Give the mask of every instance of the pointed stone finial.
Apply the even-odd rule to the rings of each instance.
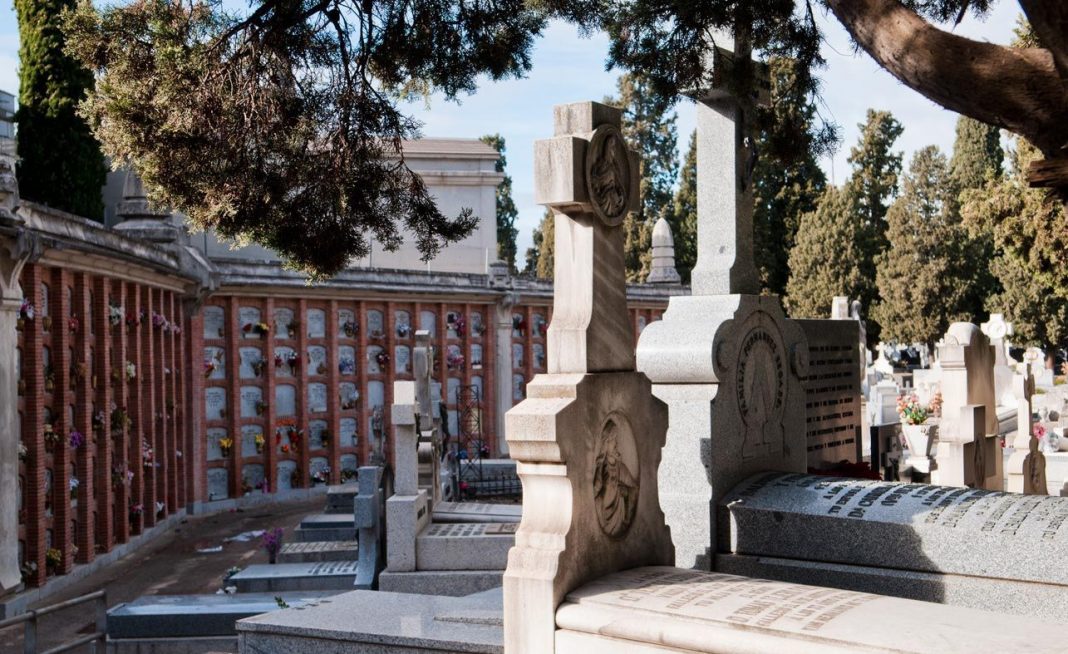
[[[142,220],[158,220],[167,218],[169,214],[152,208],[140,177],[132,170],[127,170],[123,188],[123,198],[117,208],[116,215],[121,221]]]
[[[681,280],[675,266],[675,257],[673,239],[670,226],[664,217],[660,217],[655,224],[652,235],[652,256],[651,271],[647,278],[647,283],[656,284],[679,284]]]

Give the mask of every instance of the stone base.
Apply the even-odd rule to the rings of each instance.
[[[503,570],[489,571],[436,571],[390,572],[386,570],[379,575],[379,590],[396,593],[459,597],[500,587],[503,582]]]
[[[420,534],[416,541],[417,571],[469,571],[478,570],[503,571],[507,565],[508,550],[514,545],[517,524],[498,523],[494,524],[431,524]]]
[[[503,653],[500,591],[460,598],[405,594],[377,591],[355,591],[336,596],[317,605],[299,610],[284,610],[243,620],[238,623],[240,651],[259,654],[305,654],[309,652],[329,652],[333,654],[364,654],[454,652]]]
[[[354,510],[354,499],[358,492],[358,482],[350,482],[345,484],[329,486],[327,489],[327,497],[325,513],[330,514],[343,514],[352,515]]]
[[[436,523],[518,523],[522,517],[522,506],[518,504],[502,504],[467,502],[441,502],[433,507],[433,514],[432,521]]]
[[[311,542],[300,542],[284,544],[278,555],[278,563],[300,563],[334,561],[350,561],[358,559],[358,541],[313,541]]]
[[[1068,603],[1068,586],[1022,582],[1000,579],[828,563],[746,555],[722,554],[716,556],[716,571],[724,573],[810,585],[816,585],[985,610],[996,607],[998,611],[1027,616],[1035,615],[1034,606],[1062,606]]]

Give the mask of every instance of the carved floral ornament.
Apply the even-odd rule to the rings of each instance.
[[[632,180],[630,158],[623,135],[617,127],[610,125],[601,125],[595,129],[587,147],[585,167],[587,190],[593,211],[606,226],[613,227],[620,225],[628,212]]]

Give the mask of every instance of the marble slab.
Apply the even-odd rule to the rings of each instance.
[[[334,561],[352,561],[358,559],[358,541],[319,541],[287,543],[283,545],[278,558],[280,563],[300,563]]]
[[[515,533],[518,528],[518,523],[447,523],[429,525],[416,540],[417,570],[504,570],[507,565],[508,553],[515,541]]]
[[[783,652],[810,654],[834,654],[857,651],[963,654],[1006,652],[1052,653],[1063,651],[1068,625],[1040,616],[1024,617],[863,593],[666,567],[643,567],[609,575],[570,592],[557,612],[556,654],[598,654],[610,652]]]
[[[475,522],[498,523],[518,523],[522,517],[522,504],[506,504],[463,502],[440,502],[433,508],[433,522],[438,523],[452,523]]]
[[[229,583],[237,587],[238,593],[304,590],[346,590],[352,588],[356,575],[356,561],[331,561],[329,562],[261,564],[250,565],[230,578]]]
[[[718,518],[730,521],[730,542],[719,542],[719,552],[965,575],[1068,585],[1068,567],[1050,564],[1068,559],[1068,498],[1019,495],[1005,492],[768,472],[743,481],[722,499]]]
[[[466,597],[455,597],[374,591],[354,591],[323,600],[315,606],[299,610],[287,610],[245,619],[238,623],[237,627],[247,651],[274,654],[285,652],[316,652],[327,651],[337,654],[400,652],[474,652],[484,654],[503,654],[500,590]]]
[[[255,593],[236,595],[150,595],[116,605],[107,611],[107,630],[109,639],[130,639],[180,637],[206,637],[232,635],[236,634],[235,624],[237,620],[278,610],[279,606],[275,598],[280,596],[290,607],[305,607],[337,593],[327,591],[309,592]]]

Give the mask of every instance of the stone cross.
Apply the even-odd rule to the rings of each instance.
[[[555,268],[554,311],[548,331],[548,374],[536,376],[527,386],[527,398],[506,414],[506,434],[523,486],[523,514],[504,578],[504,641],[506,654],[550,654],[555,651],[556,611],[566,594],[586,582],[611,573],[643,565],[672,564],[675,554],[658,499],[658,472],[667,423],[667,407],[652,396],[649,379],[634,370],[634,345],[626,304],[621,221],[638,206],[638,158],[626,146],[619,128],[621,110],[589,101],[554,108],[555,137],[535,144],[536,199],[553,210],[555,218]]]
[[[712,63],[712,87],[695,93],[697,112],[697,155],[698,257],[691,277],[692,294],[698,295],[758,294],[760,290],[753,249],[753,198],[751,181],[755,152],[745,126],[747,109],[755,103],[751,100],[738,98],[728,91],[726,81],[730,69],[736,60],[749,57],[749,48],[743,45],[737,48],[730,35],[715,34],[715,53]],[[767,97],[763,93],[755,98],[756,103],[766,103]]]
[[[355,589],[370,590],[377,588],[378,575],[384,565],[382,523],[382,504],[383,500],[381,486],[383,468],[378,466],[364,466],[359,469],[358,474],[359,491],[354,500],[354,522],[358,532],[358,559]]]
[[[536,202],[550,207],[555,214],[554,299],[553,317],[548,330],[548,370],[550,374],[618,371],[634,369],[634,344],[626,303],[625,270],[623,259],[624,232],[618,228],[628,213],[638,208],[640,163],[637,154],[629,150],[619,129],[621,110],[598,103],[578,103],[554,107],[554,138],[535,142]]]
[[[1024,366],[1025,373],[1013,377],[1013,392],[1017,402],[1017,430],[1013,445],[1014,451],[1007,461],[1007,491],[1031,494],[1048,494],[1045,484],[1045,458],[1038,450],[1039,442],[1033,433],[1032,410],[1031,400],[1035,390],[1035,380],[1031,372],[1031,364],[1027,362]]]
[[[416,536],[429,523],[431,514],[427,490],[419,488],[419,478],[416,385],[414,381],[394,381],[392,413],[395,465],[394,495],[385,501],[387,540],[388,546],[385,553],[389,571],[393,573],[414,571],[416,567]]]

